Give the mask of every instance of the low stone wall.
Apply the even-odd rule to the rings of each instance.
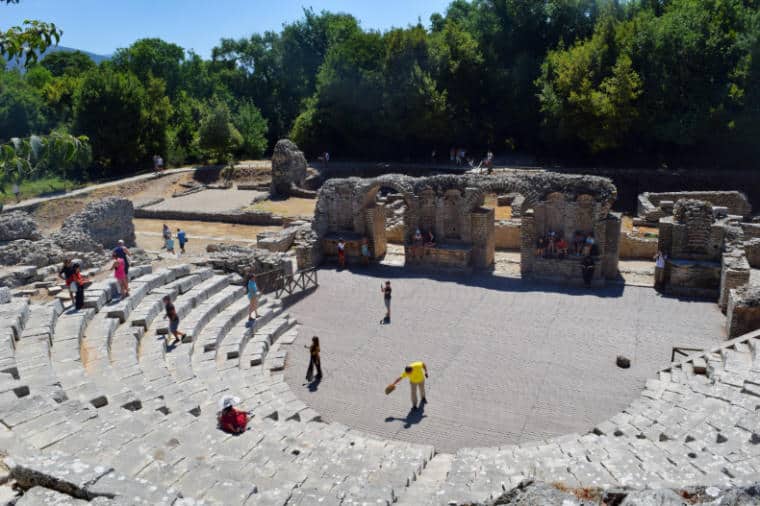
[[[510,219],[508,220],[500,220],[495,222],[495,228],[494,232],[495,244],[496,249],[503,250],[519,250],[521,245],[520,233],[521,223],[521,219]]]
[[[717,262],[681,260],[668,259],[666,266],[666,270],[669,282],[666,288],[667,293],[676,295],[717,299],[720,293],[721,273],[721,264]]]
[[[741,227],[743,231],[743,237],[746,239],[756,238],[760,238],[760,223],[741,223]]]
[[[621,233],[620,244],[620,259],[644,259],[649,260],[653,259],[657,252],[658,242],[658,237],[643,237],[637,236],[629,232]]]
[[[534,271],[527,273],[523,273],[523,276],[530,279],[553,282],[570,285],[583,285],[582,271],[581,264],[582,257],[571,257],[573,256],[562,259],[536,257],[533,259]],[[592,282],[592,286],[603,286],[605,283],[601,266],[601,257],[595,257],[595,266]]]
[[[411,245],[405,245],[405,261],[406,265],[417,265],[424,266],[463,269],[468,269],[471,265],[473,248],[469,246],[459,246],[451,245],[429,246],[416,247]]]
[[[281,226],[290,220],[284,217],[267,212],[257,211],[247,211],[217,212],[213,213],[193,211],[165,210],[136,209],[134,213],[135,218],[155,219],[164,220],[181,220],[228,223],[263,226]]]
[[[730,214],[746,217],[751,215],[752,208],[745,195],[737,191],[708,191],[688,192],[679,192],[653,193],[646,192],[638,196],[638,217],[644,218],[651,222],[656,222],[661,218],[671,214],[671,209],[660,205],[663,202],[674,202],[683,199],[706,201],[717,207],[726,207]]]
[[[730,290],[728,298],[727,317],[726,326],[728,337],[733,338],[755,330],[760,329],[760,287],[744,287]]]
[[[725,252],[721,259],[721,267],[720,294],[718,303],[723,311],[727,310],[729,295],[730,290],[742,287],[748,284],[750,280],[750,266],[747,260],[744,249],[740,247],[734,247]]]
[[[745,242],[744,244],[745,248],[746,257],[749,264],[751,268],[760,268],[760,238],[755,238]]]

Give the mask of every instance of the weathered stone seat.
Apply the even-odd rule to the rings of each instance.
[[[537,257],[533,261],[538,267],[526,276],[531,279],[580,286],[584,284],[581,263],[584,257],[571,255],[562,259]],[[593,257],[595,261],[595,267],[594,274],[592,278],[592,286],[598,287],[606,284],[599,266],[600,257]]]
[[[418,265],[428,267],[438,267],[462,269],[467,269],[471,267],[472,263],[472,255],[473,247],[469,244],[445,243],[419,246],[411,244],[404,244],[406,265]]]

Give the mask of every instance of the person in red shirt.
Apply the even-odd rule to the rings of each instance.
[[[568,252],[568,245],[564,238],[560,237],[558,241],[556,243],[556,249],[560,259],[564,259],[567,256]]]
[[[88,280],[82,275],[79,264],[75,263],[73,266],[73,273],[71,276],[71,287],[75,292],[75,308],[77,311],[82,309],[84,304],[84,300],[85,288],[88,284]]]
[[[227,396],[222,399],[222,409],[219,414],[218,419],[219,426],[223,431],[234,434],[240,434],[246,431],[248,420],[248,413],[244,411],[236,409],[233,405],[240,401],[236,398]]]

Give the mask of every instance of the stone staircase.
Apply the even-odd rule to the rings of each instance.
[[[12,478],[29,491],[16,504],[56,503],[69,504],[249,504],[264,505],[361,504],[442,505],[478,503],[498,496],[527,478],[578,487],[651,487],[748,484],[760,476],[760,330],[670,365],[647,383],[639,399],[586,434],[571,434],[549,440],[502,447],[461,449],[455,454],[436,454],[433,447],[375,438],[337,423],[327,423],[293,393],[281,374],[299,330],[278,299],[262,296],[257,322],[249,322],[243,288],[230,283],[232,277],[183,264],[153,272],[148,266],[135,269],[131,297],[120,301],[110,280],[89,288],[90,307],[75,313],[56,302],[41,305],[18,299],[0,307],[0,447]],[[249,431],[236,437],[216,428],[217,402],[224,393],[241,397],[243,408],[253,410]],[[190,338],[175,346],[168,346],[161,298],[169,294],[182,318],[180,327]]]
[[[391,502],[414,479],[434,453],[432,447],[375,439],[338,424],[327,424],[292,393],[279,372],[298,333],[279,300],[263,298],[255,325],[247,321],[247,303],[241,287],[230,285],[228,276],[182,266],[155,272],[143,271],[132,282],[131,298],[115,300],[110,282],[91,288],[92,307],[79,312],[63,311],[59,303],[41,306],[18,302],[0,307],[8,322],[0,330],[10,346],[2,362],[8,381],[27,390],[4,389],[0,405],[0,447],[11,456],[5,459],[14,480],[29,490],[20,504],[59,500],[78,505],[78,501],[165,504],[288,504]],[[241,396],[243,406],[254,411],[249,432],[235,438],[216,429],[216,404],[223,392]],[[161,299],[167,294],[172,297],[190,341],[167,348]]]

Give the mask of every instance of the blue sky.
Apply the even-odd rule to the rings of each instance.
[[[53,22],[65,31],[60,44],[101,54],[110,54],[119,47],[126,47],[139,38],[158,37],[195,51],[205,57],[210,57],[211,48],[223,37],[238,38],[269,30],[279,30],[283,23],[300,18],[303,7],[311,7],[318,12],[322,10],[350,13],[359,19],[363,28],[385,30],[392,27],[402,27],[416,23],[419,16],[427,27],[431,13],[444,11],[450,0],[329,0],[319,1],[297,0],[52,0],[21,0],[20,4],[0,5],[0,27],[4,28],[21,23],[25,19],[36,19]]]

